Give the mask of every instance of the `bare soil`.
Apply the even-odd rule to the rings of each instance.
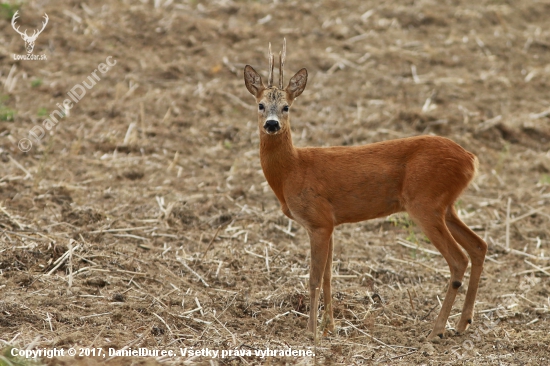
[[[36,42],[34,53],[47,55],[47,61],[14,61],[13,54],[24,54],[24,43],[12,28],[8,4],[0,21],[0,206],[0,348],[143,347],[178,351],[183,348],[220,350],[313,349],[314,341],[305,331],[309,301],[307,286],[309,247],[306,231],[284,216],[260,169],[255,104],[243,85],[242,70],[247,63],[266,75],[268,42],[277,53],[285,36],[288,44],[286,75],[306,66],[310,76],[306,91],[292,107],[294,142],[297,146],[356,145],[421,134],[448,136],[479,157],[479,175],[457,203],[460,215],[490,246],[477,300],[474,323],[465,335],[453,335],[467,286],[460,289],[444,340],[426,342],[446,290],[449,271],[444,260],[404,214],[337,228],[333,279],[336,332],[319,338],[315,358],[319,364],[532,365],[550,364],[550,209],[550,38],[548,1],[275,1],[125,1],[113,2],[60,0],[55,2],[28,1],[20,5],[20,24],[32,30],[46,11],[50,21]],[[314,364],[313,357],[278,357],[230,356],[225,358],[181,357],[57,357],[40,361],[47,365]],[[21,152],[17,143],[51,114],[77,83],[82,83],[110,55],[116,62],[85,95],[29,152]]]

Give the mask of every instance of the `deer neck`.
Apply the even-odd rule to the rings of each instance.
[[[288,127],[282,133],[275,135],[270,135],[260,132],[260,155],[261,165],[266,179],[274,191],[277,197],[281,200],[284,181],[296,163],[297,157],[297,152],[292,142],[292,136]]]

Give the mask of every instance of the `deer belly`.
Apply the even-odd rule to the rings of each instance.
[[[379,200],[365,200],[348,198],[336,206],[334,210],[335,224],[350,223],[359,222],[382,217],[404,210],[399,200],[394,199],[390,200],[385,199]]]

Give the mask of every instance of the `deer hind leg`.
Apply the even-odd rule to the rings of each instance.
[[[329,253],[332,231],[332,226],[330,229],[324,228],[317,228],[313,230],[309,230],[310,243],[311,247],[311,260],[309,281],[309,285],[311,306],[309,314],[308,330],[315,333],[317,324],[318,294],[322,284]]]
[[[324,271],[323,276],[323,286],[322,284],[323,291],[324,305],[325,311],[324,311],[321,323],[321,328],[324,332],[325,336],[327,331],[334,332],[334,323],[332,303],[331,285],[333,246],[334,235],[331,235],[329,243],[328,253],[327,257]]]
[[[447,320],[449,316],[459,288],[461,286],[463,277],[468,264],[468,259],[451,234],[444,221],[444,212],[428,216],[427,212],[433,212],[433,207],[424,209],[408,210],[409,214],[420,226],[425,234],[442,255],[445,259],[450,268],[451,276],[445,298],[433,329],[427,339],[432,339],[436,336],[443,337]]]
[[[474,306],[485,257],[487,250],[487,244],[464,224],[459,218],[452,204],[447,209],[445,220],[448,228],[455,239],[466,251],[470,257],[472,265],[470,279],[461,317],[457,325],[456,330],[460,333],[464,332],[473,321]]]

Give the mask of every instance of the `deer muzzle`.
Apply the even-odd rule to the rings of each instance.
[[[270,119],[266,121],[263,127],[265,131],[269,134],[273,134],[279,131],[281,128],[280,124],[278,120]]]

